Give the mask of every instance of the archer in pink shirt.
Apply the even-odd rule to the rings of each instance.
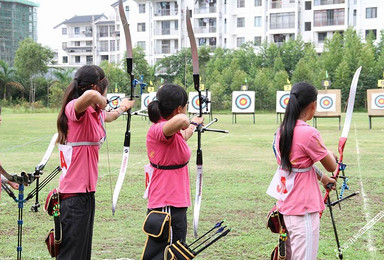
[[[302,259],[309,260],[316,259],[318,250],[320,221],[319,213],[325,209],[318,182],[319,179],[325,187],[329,183],[335,184],[335,180],[320,172],[318,174],[314,168],[314,163],[320,161],[327,171],[332,172],[337,169],[338,165],[334,154],[326,149],[319,132],[314,128],[308,125],[306,121],[312,119],[316,111],[317,89],[313,86],[306,83],[295,83],[292,88],[282,124],[276,134],[275,144],[276,146],[276,158],[279,165],[267,191],[268,194],[278,199],[277,206],[279,212],[283,214],[285,231],[288,239],[283,241],[286,245],[286,256],[288,260],[293,259]]]

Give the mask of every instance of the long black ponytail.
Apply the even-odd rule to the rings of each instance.
[[[281,158],[281,164],[282,168],[287,169],[291,172],[292,170],[292,165],[290,159],[290,155],[292,144],[294,129],[297,121],[302,111],[312,102],[316,101],[317,97],[317,91],[315,87],[307,83],[302,82],[294,84],[291,90],[290,94],[290,98],[286,108],[284,118],[282,123],[280,127],[280,134],[279,147]]]

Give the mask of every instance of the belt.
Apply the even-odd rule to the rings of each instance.
[[[164,166],[155,164],[151,162],[150,161],[151,166],[158,169],[169,170],[182,168],[187,165],[189,161],[186,162],[186,163],[178,165],[170,165]]]

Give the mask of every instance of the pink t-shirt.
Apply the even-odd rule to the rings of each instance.
[[[191,205],[190,194],[190,188],[188,167],[187,165],[178,169],[166,170],[154,168],[153,174],[151,180],[148,193],[148,209],[157,208],[166,206],[181,207],[188,207]],[[150,162],[162,166],[181,165],[189,161],[191,154],[190,149],[180,132],[178,132],[168,139],[164,136],[163,127],[167,120],[161,119],[158,123],[152,124],[147,134],[146,147],[147,145],[147,154]]]
[[[284,201],[278,201],[278,207],[281,213],[287,215],[304,215],[306,212],[310,213],[323,211],[325,208],[317,177],[315,170],[312,167],[310,171],[300,173],[296,173],[294,181],[294,186]],[[328,152],[317,129],[310,126],[302,120],[297,120],[294,131],[290,158],[293,168],[306,168],[311,166],[316,162],[322,160],[328,153]],[[277,130],[276,145],[277,152],[280,152],[279,145],[280,134]],[[277,160],[280,165],[280,160],[278,156]]]
[[[98,155],[100,147],[96,145],[88,145],[86,146],[74,146],[72,152],[72,158],[71,163],[67,170],[66,175],[62,174],[60,177],[59,191],[62,193],[79,193],[92,192],[96,191],[96,188],[98,176],[98,163],[99,157]],[[104,123],[105,113],[101,110],[96,111],[90,105],[83,115],[79,118],[76,117],[74,106],[76,99],[71,101],[66,105],[65,112],[68,119],[68,129],[67,142],[99,142],[105,135],[100,116],[101,116]]]

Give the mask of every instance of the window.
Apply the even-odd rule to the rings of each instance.
[[[254,6],[261,6],[262,4],[262,0],[255,0],[254,2]]]
[[[175,20],[174,27],[175,25],[175,30],[178,31],[178,20]]]
[[[323,43],[324,42],[326,37],[327,37],[327,33],[325,32],[322,32],[318,33],[318,41],[319,43]]]
[[[245,27],[245,18],[243,17],[239,18],[237,18],[237,27]]]
[[[93,64],[93,56],[86,56],[86,64],[89,65]]]
[[[137,47],[138,46],[144,50],[146,49],[146,42],[144,41],[138,41],[137,43]]]
[[[237,8],[241,8],[245,7],[245,0],[237,0]]]
[[[161,49],[162,47],[162,52],[160,53],[166,54],[170,53],[170,40],[162,40],[162,44]]]
[[[254,46],[261,46],[261,36],[255,36],[254,39]]]
[[[109,36],[111,37],[115,36],[115,27],[116,26],[112,25],[110,26],[109,27]]]
[[[365,30],[365,39],[366,39],[371,35],[369,34],[373,34],[370,36],[373,36],[373,40],[376,40],[377,38],[377,30],[375,29],[371,29],[373,30]]]
[[[67,42],[62,42],[62,48],[64,51],[67,47]]]
[[[275,13],[270,15],[270,29],[281,29],[294,28],[295,24],[295,14],[292,12],[288,12],[290,13]]]
[[[99,37],[108,37],[108,26],[100,26],[99,29]]]
[[[92,41],[86,41],[86,45],[87,47],[92,46]]]
[[[145,13],[145,4],[139,4],[139,13]]]
[[[80,41],[75,41],[74,44],[75,46],[79,47],[80,45]]]
[[[260,16],[255,16],[254,19],[254,27],[261,27],[262,26],[261,22],[262,24],[262,17]]]
[[[68,63],[68,56],[63,56],[62,59],[63,64],[64,63]]]
[[[344,19],[345,19],[344,15],[345,13],[344,8],[340,9],[334,9],[322,10],[314,11],[314,27],[319,26],[327,26],[340,25],[344,25]]]
[[[146,27],[145,29],[145,23],[138,23],[137,26],[137,31],[140,32],[145,32],[146,30],[145,31]]]
[[[110,49],[111,53],[112,51],[116,51],[115,45],[115,41],[113,40],[111,40],[110,43]]]
[[[80,63],[80,56],[75,56],[75,63]]]
[[[366,8],[366,19],[378,18],[377,17],[377,7],[374,7],[370,8]]]
[[[305,31],[311,31],[311,22],[305,22]]]
[[[74,34],[76,35],[80,34],[80,27],[75,27],[74,30]]]
[[[245,45],[245,37],[238,37],[237,40],[237,47],[241,47],[244,43]]]
[[[100,41],[99,44],[99,51],[102,52],[107,52],[108,50],[108,41]]]
[[[67,35],[67,28],[62,28],[62,35]]]
[[[129,21],[129,12],[130,10],[129,6],[125,6],[125,11],[126,17]]]
[[[305,10],[311,10],[311,6],[312,2],[310,1],[306,1],[305,4]]]

